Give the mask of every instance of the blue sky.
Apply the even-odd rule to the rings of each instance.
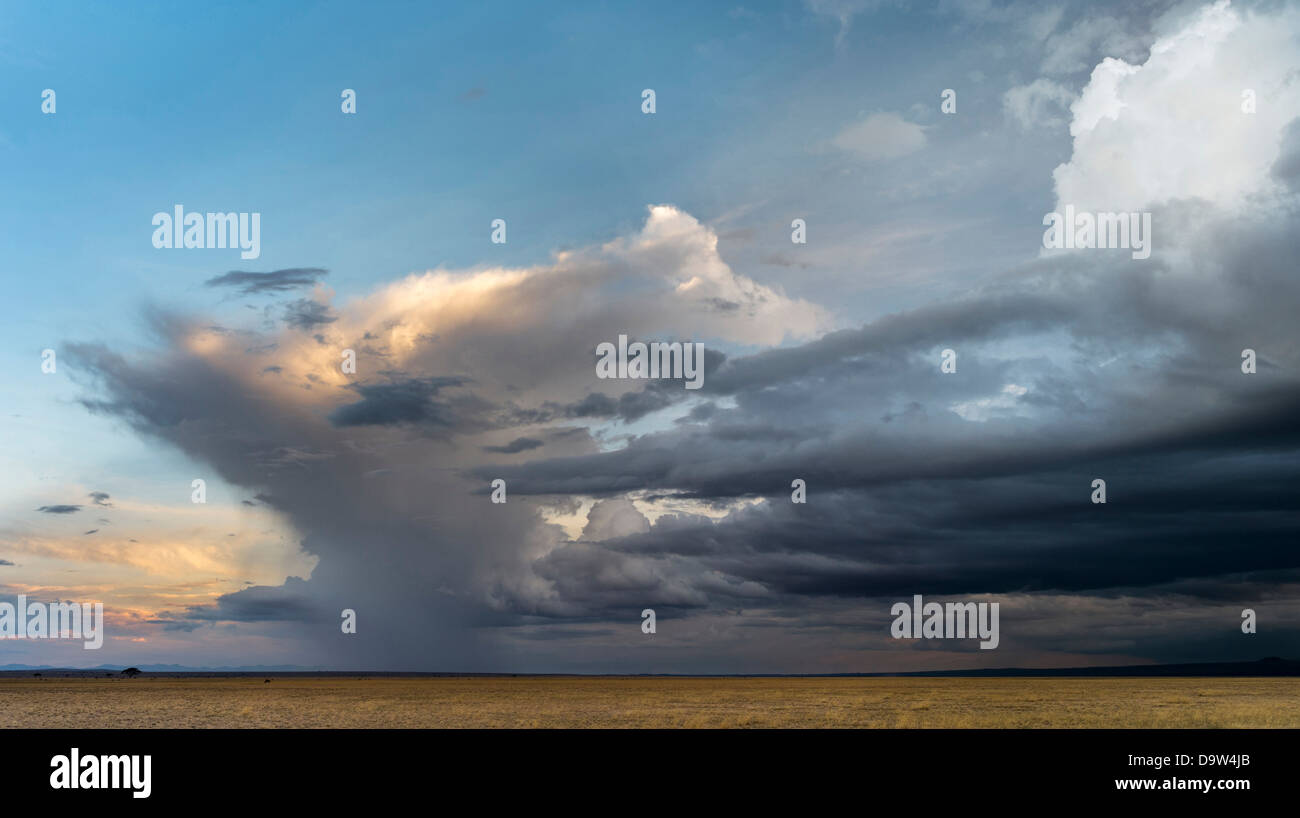
[[[915,104],[936,112],[940,89],[960,84],[971,116],[1001,117],[995,94],[967,87],[952,66],[968,35],[934,29],[941,16],[888,14],[851,28],[837,48],[835,22],[791,3],[741,10],[580,4],[559,13],[520,4],[475,4],[472,9],[342,4],[239,4],[196,13],[137,3],[129,11],[87,5],[54,21],[37,6],[10,8],[3,23],[5,75],[0,92],[14,114],[3,123],[6,177],[23,196],[7,197],[3,216],[17,251],[8,264],[47,271],[15,300],[49,313],[79,307],[54,294],[75,283],[91,303],[127,308],[144,296],[181,300],[214,269],[239,266],[227,252],[175,258],[154,251],[138,225],[174,202],[262,211],[266,235],[260,267],[328,265],[333,286],[345,292],[412,269],[482,264],[487,222],[500,215],[511,221],[510,243],[496,250],[504,263],[530,263],[561,247],[608,239],[640,223],[646,203],[672,202],[709,220],[790,187],[780,210],[803,213],[829,206],[810,187],[822,188],[829,163],[815,148],[862,112],[904,110]],[[892,194],[884,180],[865,176],[853,180],[860,208]],[[40,116],[38,93],[47,86],[59,92],[57,116]],[[660,112],[647,118],[638,109],[641,88],[656,88]],[[340,89],[359,91],[359,115],[340,116]],[[1035,207],[1049,200],[1040,179]]]

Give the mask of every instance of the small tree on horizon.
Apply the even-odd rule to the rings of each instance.
[[[130,678],[137,676],[142,672],[137,668],[132,667],[125,669],[121,672],[123,676]]]

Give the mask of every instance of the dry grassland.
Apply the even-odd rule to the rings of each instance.
[[[132,679],[0,679],[0,728],[292,728],[730,728],[1300,728],[1300,678],[1175,678],[1153,679],[1057,678],[683,678],[601,677],[298,678],[150,678]]]

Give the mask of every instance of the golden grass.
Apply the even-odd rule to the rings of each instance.
[[[627,677],[279,678],[266,685],[261,678],[145,678],[133,679],[0,679],[0,728],[239,728],[244,727],[373,728],[791,728],[1300,728],[1300,678],[1228,678],[1105,679],[1093,678],[661,678]]]

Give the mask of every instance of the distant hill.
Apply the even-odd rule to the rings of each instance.
[[[1235,677],[1300,676],[1300,661],[1270,657],[1252,662],[1230,662],[1066,668],[1014,668],[870,674],[836,674],[832,675],[959,677]]]
[[[139,664],[134,666],[146,672],[161,673],[227,672],[244,673],[275,672],[314,672],[320,669],[294,665],[260,666],[193,667],[170,664]],[[128,665],[102,665],[86,668],[68,668],[19,664],[0,665],[0,673],[25,672],[45,672],[90,673],[119,672]]]

